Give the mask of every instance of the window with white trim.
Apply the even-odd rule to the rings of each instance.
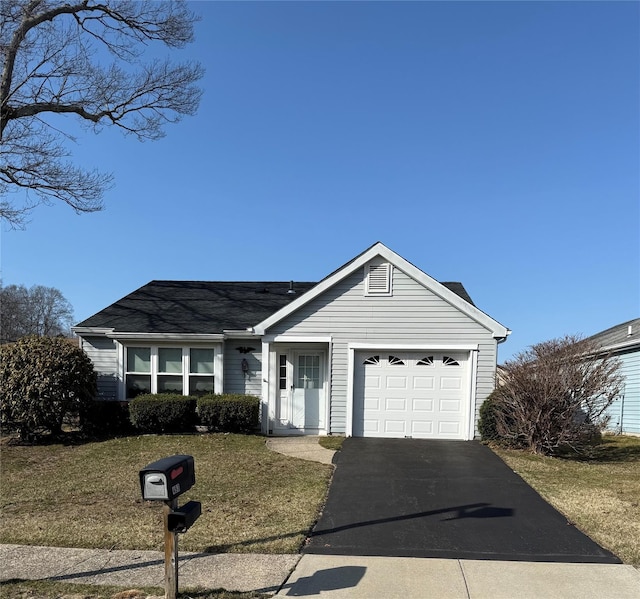
[[[366,295],[391,295],[392,291],[392,267],[390,263],[385,263],[381,264],[372,264],[367,267],[366,276]]]
[[[216,351],[213,347],[155,346],[125,347],[125,379],[126,399],[131,399],[141,394],[150,393],[171,393],[196,396],[214,393],[214,367]]]

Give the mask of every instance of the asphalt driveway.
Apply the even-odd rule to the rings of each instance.
[[[602,548],[581,532],[545,501],[486,447],[477,442],[385,439],[347,438],[335,460],[336,468],[324,511],[305,548],[306,553],[336,555],[391,556],[562,562],[621,563],[614,555]]]

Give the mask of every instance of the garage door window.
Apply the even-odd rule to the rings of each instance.
[[[433,356],[428,356],[418,360],[416,363],[417,366],[433,366],[434,364],[434,360]]]
[[[401,359],[395,356],[389,356],[388,361],[389,365],[396,366],[404,366],[405,362]]]
[[[458,366],[460,365],[458,361],[448,356],[443,356],[443,362],[444,366]]]
[[[376,356],[371,356],[367,358],[363,361],[363,364],[368,365],[380,365],[380,359],[378,355],[374,355]]]

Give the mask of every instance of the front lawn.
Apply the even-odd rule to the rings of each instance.
[[[161,502],[142,502],[138,474],[140,469],[157,459],[176,454],[194,455],[197,484],[179,499],[180,505],[191,499],[202,502],[202,515],[192,528],[180,537],[180,549],[184,551],[283,553],[297,553],[317,518],[324,500],[331,471],[331,466],[290,458],[268,450],[263,437],[225,434],[139,436],[76,445],[16,446],[4,444],[1,449],[0,521],[0,542],[54,546],[163,550]]]
[[[492,448],[502,459],[543,497],[579,528],[599,544],[613,552],[625,563],[640,567],[640,437],[606,435],[601,444],[589,459],[567,459],[544,457],[528,453]]]

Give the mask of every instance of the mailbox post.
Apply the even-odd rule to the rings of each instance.
[[[177,535],[186,531],[201,514],[201,502],[191,501],[187,502],[182,508],[178,508],[178,497],[192,487],[195,483],[194,457],[187,455],[177,455],[161,459],[148,465],[139,472],[142,495],[144,500],[159,501],[164,501],[163,512],[165,563],[165,599],[176,599],[178,591],[178,540]]]

